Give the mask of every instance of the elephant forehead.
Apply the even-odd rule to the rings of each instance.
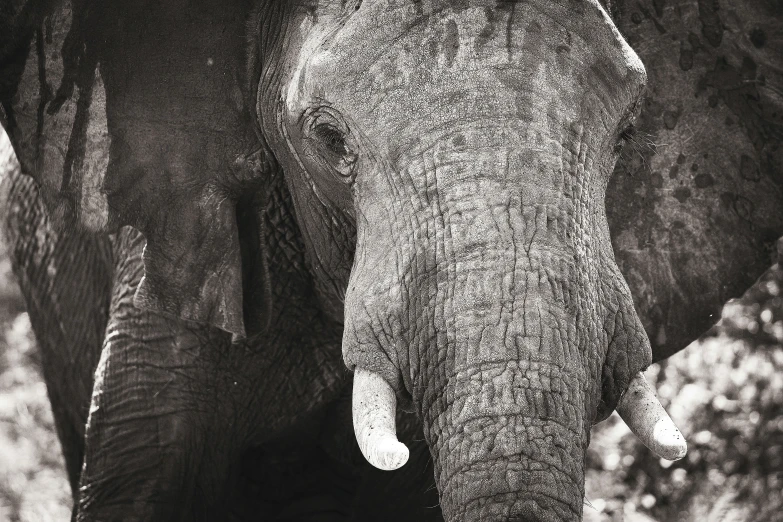
[[[598,4],[583,1],[564,6],[548,2],[539,3],[453,2],[447,5],[397,1],[366,4],[339,28],[309,40],[314,45],[303,52],[303,60],[289,92],[289,101],[303,96],[329,102],[365,128],[371,128],[373,122],[385,122],[379,128],[403,130],[411,126],[411,115],[418,115],[435,125],[486,117],[552,123],[550,115],[556,113],[560,121],[596,120],[608,128],[641,93],[645,80],[644,67]]]

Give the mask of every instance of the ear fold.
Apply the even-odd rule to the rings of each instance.
[[[187,201],[162,210],[166,215],[145,231],[147,242],[144,253],[145,274],[135,294],[135,305],[164,313],[180,318],[210,324],[230,333],[236,338],[245,338],[241,260],[234,203],[213,194],[204,196],[203,204],[194,205]]]
[[[108,199],[111,226],[132,225],[143,233],[147,241],[144,253],[145,275],[137,290],[134,302],[139,306],[187,320],[211,324],[242,339],[246,334],[244,319],[242,261],[235,203],[238,194],[256,191],[269,166],[261,152],[246,161],[237,162],[243,144],[253,140],[242,134],[252,132],[239,124],[216,130],[204,127],[174,127],[168,122],[156,123],[150,114],[142,114],[149,108],[133,104],[135,118],[126,113],[122,119],[123,125],[113,129],[109,165],[104,186]]]

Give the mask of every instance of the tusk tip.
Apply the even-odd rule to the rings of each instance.
[[[651,448],[661,457],[667,460],[674,461],[682,459],[687,453],[687,442],[680,432],[669,419],[663,419],[655,425],[653,436],[655,448]]]
[[[403,466],[409,459],[409,449],[397,440],[395,424],[396,397],[394,392],[387,382],[378,374],[357,368],[354,379],[353,400],[353,423],[357,442],[362,453],[368,462],[376,468],[388,471],[395,470]]]
[[[666,446],[660,445],[654,450],[657,455],[665,460],[676,461],[681,459],[687,455],[687,446],[683,440],[681,443]]]
[[[651,450],[660,457],[672,461],[682,459],[687,453],[687,444],[684,438],[658,400],[651,386],[644,378],[643,373],[638,373],[632,380],[625,394],[620,401],[617,408],[617,412],[635,435]]]
[[[389,471],[398,469],[408,462],[409,456],[409,449],[402,443],[391,437],[389,437],[377,442],[373,448],[367,459],[372,465],[379,469]]]

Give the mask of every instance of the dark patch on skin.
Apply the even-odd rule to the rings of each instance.
[[[751,222],[753,213],[755,206],[753,202],[746,197],[741,195],[737,195],[733,203],[733,207],[737,215],[741,218],[746,221]]]
[[[458,52],[459,48],[459,34],[457,24],[452,18],[447,24],[446,33],[443,44],[447,67],[451,67]]]
[[[754,47],[758,48],[762,48],[766,44],[767,38],[766,33],[760,28],[756,27],[749,33],[749,38]]]
[[[643,15],[639,12],[635,12],[631,15],[631,19],[634,24],[640,24],[643,20]]]
[[[667,129],[671,130],[675,128],[678,122],[680,115],[680,110],[669,110],[664,113],[663,118],[664,124]]]
[[[666,4],[666,0],[653,0],[653,4],[656,15],[659,18],[663,16],[665,4]]]
[[[512,49],[512,37],[513,21],[515,13],[515,3],[511,3],[507,26],[506,29],[506,45],[509,61],[511,61]],[[535,34],[541,34],[541,27],[535,20],[525,29],[529,32],[533,32]]]
[[[681,203],[685,203],[689,199],[691,195],[691,190],[686,187],[679,187],[673,191],[672,196],[676,199]]]
[[[685,42],[685,40],[681,43],[680,52],[680,59],[679,64],[681,69],[685,71],[690,70],[693,66],[694,57],[697,52],[702,49],[702,45],[698,36],[690,31]]]
[[[672,229],[677,230],[682,229],[686,227],[685,223],[681,221],[673,221],[671,227]]]
[[[699,16],[702,26],[702,34],[713,47],[717,48],[721,43],[723,35],[723,24],[718,13],[719,9],[719,0],[698,0]]]
[[[667,33],[666,29],[650,11],[640,3],[637,3],[637,7],[644,17],[652,21],[657,31],[661,34]]]
[[[690,70],[693,66],[694,54],[693,50],[686,45],[685,42],[682,42],[680,48],[680,55],[679,64],[680,68],[684,71]]]
[[[701,43],[700,38],[694,33],[689,31],[687,39],[691,46],[695,52],[699,51],[703,47]]]
[[[87,130],[93,87],[98,60],[95,37],[86,36],[90,32],[84,31],[84,27],[98,23],[90,17],[100,16],[100,10],[94,9],[81,9],[73,15],[72,24],[62,48],[64,74],[55,97],[47,111],[50,115],[57,113],[66,100],[71,98],[75,84],[79,90],[76,112],[65,158],[63,175],[60,191],[67,196],[75,197],[70,193],[77,187],[70,187],[74,169],[81,170],[86,152]],[[70,203],[75,206],[75,200]]]
[[[678,165],[684,164],[686,157],[684,154],[680,153],[677,158],[676,161]]]
[[[698,171],[698,164],[694,163],[691,166],[691,171],[694,172]]]
[[[759,168],[755,161],[749,156],[745,154],[742,154],[740,160],[740,174],[742,178],[747,180],[756,182],[760,180],[760,175]]]
[[[459,134],[458,134],[452,139],[452,143],[456,146],[460,147],[465,145],[466,144],[466,140],[464,136],[465,135]]]
[[[662,188],[664,184],[663,178],[661,174],[658,172],[654,172],[652,175],[651,179],[651,183],[653,187],[658,188]]]
[[[70,184],[73,172],[75,166],[78,170],[82,167],[86,150],[87,132],[89,109],[92,99],[92,92],[94,76],[94,68],[97,64],[97,61],[91,64],[92,71],[86,83],[84,81],[80,87],[80,93],[72,130],[65,158],[63,175],[60,190],[63,193],[68,193],[71,188]]]
[[[716,59],[714,68],[706,73],[700,83],[700,88],[714,88],[715,92],[737,118],[741,120],[754,147],[759,151],[763,150],[768,143],[780,142],[783,138],[783,122],[779,118],[775,118],[775,114],[759,91],[756,73],[756,63],[749,57],[744,57],[740,68],[733,66],[725,57],[721,56]],[[735,122],[725,121],[728,126]]]
[[[706,173],[702,173],[697,175],[694,179],[695,186],[700,189],[707,188],[715,184],[714,178],[710,174]]]
[[[485,45],[492,39],[495,34],[495,10],[489,7],[484,8],[487,23],[480,31],[476,40],[476,49]]]
[[[673,165],[669,170],[669,178],[674,180],[677,176],[679,172],[679,166],[677,165]]]
[[[495,72],[499,81],[505,86],[517,93],[515,97],[515,104],[517,117],[524,122],[532,122],[534,119],[534,111],[536,108],[530,105],[530,97],[523,85],[513,72],[500,71]],[[524,39],[520,52],[525,56],[542,56],[544,52],[540,49],[545,44],[540,36],[542,29],[538,22],[534,21],[527,26],[527,31],[531,36]],[[510,60],[511,47],[508,50]]]

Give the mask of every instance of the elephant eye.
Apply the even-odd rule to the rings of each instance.
[[[331,152],[338,155],[343,155],[347,153],[346,143],[342,133],[336,128],[328,124],[323,124],[315,126],[314,133],[323,145]]]
[[[355,164],[358,156],[350,150],[346,142],[345,135],[340,129],[329,123],[322,123],[317,125],[313,129],[313,135],[316,139],[323,156],[336,173],[347,181],[351,180]]]

